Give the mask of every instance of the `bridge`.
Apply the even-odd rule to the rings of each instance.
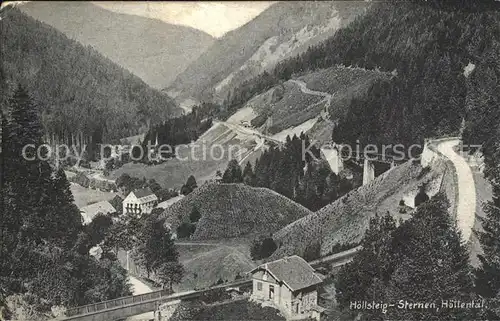
[[[193,300],[203,295],[215,290],[241,286],[251,285],[252,280],[248,279],[244,279],[227,284],[220,285],[205,289],[174,293],[173,294],[166,290],[160,290],[144,294],[129,296],[82,306],[67,309],[64,317],[55,319],[52,321],[114,321],[124,319],[128,317],[156,310],[160,304],[173,301],[182,300]],[[351,261],[355,255],[362,247],[359,246],[339,253],[326,256],[316,260],[309,262],[313,268],[326,263],[336,267],[341,266]]]
[[[344,161],[351,161],[356,163],[363,167],[363,185],[369,184],[371,182],[375,179],[375,170],[374,163],[376,162],[390,164],[390,169],[411,159],[400,153],[397,156],[395,153],[387,152],[383,149],[382,153],[375,151],[361,151],[358,149],[353,150],[350,146],[344,145],[339,145],[331,142],[330,144],[327,144],[321,148],[321,152],[328,162],[332,171],[337,175],[344,167]]]

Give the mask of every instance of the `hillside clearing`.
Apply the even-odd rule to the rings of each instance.
[[[213,247],[200,245],[196,248],[191,245],[189,251],[183,246],[177,246],[181,256],[180,261],[183,265],[186,271],[182,282],[174,287],[176,291],[182,291],[192,289],[199,289],[212,286],[220,280],[227,282],[233,282],[238,275],[242,276],[256,266],[251,260],[247,246],[237,246],[217,245]]]

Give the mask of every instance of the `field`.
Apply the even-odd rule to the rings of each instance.
[[[269,128],[269,133],[274,134],[291,127],[297,126],[312,118],[317,117],[324,105],[324,103],[317,104],[322,100],[322,97],[303,93],[299,87],[299,86],[291,82],[285,82],[284,86],[285,89],[282,98],[261,111],[262,112],[270,113],[273,122]]]
[[[80,208],[93,203],[106,200],[108,201],[112,199],[117,194],[115,193],[107,192],[94,190],[89,188],[85,188],[75,183],[71,183],[70,186],[71,191],[75,200],[75,204]]]
[[[183,222],[187,222],[192,209],[195,205],[201,214],[201,218],[197,224],[196,232],[191,236],[191,240],[215,240],[259,234],[268,234],[276,231],[288,224],[311,213],[309,210],[287,198],[268,189],[251,187],[241,184],[225,184],[207,183],[167,209],[163,214],[174,229]]]
[[[298,78],[306,83],[308,88],[316,91],[327,92],[331,94],[340,93],[350,89],[355,89],[360,86],[366,85],[379,78],[386,78],[390,76],[386,73],[363,69],[361,68],[352,68],[340,66],[337,66],[323,69],[301,76]]]
[[[128,163],[111,173],[111,179],[117,179],[121,174],[126,173],[134,177],[150,179],[155,179],[163,188],[169,188],[180,189],[190,175],[194,175],[198,184],[215,178],[215,174],[217,170],[224,171],[230,158],[238,158],[237,152],[230,152],[230,146],[238,146],[242,148],[251,149],[256,144],[246,141],[242,141],[238,138],[236,133],[228,128],[223,124],[218,123],[206,132],[193,144],[188,147],[183,147],[179,149],[179,157],[171,159],[164,163],[157,165],[147,165],[139,163]],[[219,147],[211,147],[216,145],[221,146],[225,149],[223,150]]]
[[[288,81],[254,97],[248,101],[244,109],[253,109],[252,117],[254,118],[258,115],[271,115],[271,121],[268,128],[270,134],[275,134],[283,132],[279,135],[285,135],[285,130],[298,126],[303,126],[313,130],[318,136],[330,136],[322,132],[324,127],[328,127],[327,132],[332,130],[327,122],[320,122],[316,124],[307,124],[317,118],[326,107],[325,97],[315,93],[303,91],[297,83],[293,81]],[[334,119],[343,115],[351,100],[355,97],[363,96],[372,83],[377,79],[390,77],[389,74],[376,71],[369,71],[359,68],[349,68],[338,66],[298,76],[297,81],[305,83],[308,90],[327,93],[333,95],[329,110],[333,112]]]
[[[321,253],[324,254],[330,251],[333,245],[341,243],[354,243],[359,242],[368,226],[369,221],[375,214],[384,215],[388,212],[397,219],[406,219],[410,217],[410,213],[399,213],[399,201],[406,200],[418,191],[418,187],[423,183],[429,183],[432,189],[431,196],[436,193],[436,189],[443,187],[453,206],[454,199],[453,178],[453,173],[443,174],[446,163],[442,162],[432,170],[423,170],[420,164],[409,161],[379,176],[371,184],[363,186],[316,212],[287,226],[275,234],[276,240],[283,244],[272,256],[277,257],[293,254],[301,255],[308,245],[319,242],[321,246]]]

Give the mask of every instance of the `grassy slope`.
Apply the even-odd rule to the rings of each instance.
[[[331,110],[334,111],[333,116],[338,113],[337,117],[343,114],[348,106],[348,102],[354,98],[364,96],[372,83],[379,79],[386,79],[390,77],[390,74],[382,72],[357,68],[351,68],[339,66],[319,70],[299,77],[299,79],[305,82],[308,88],[312,90],[326,92],[333,95],[331,106]]]
[[[229,146],[240,146],[249,150],[256,146],[253,141],[246,139],[238,139],[237,134],[221,124],[216,124],[200,137],[197,141],[192,153],[190,148],[181,148],[179,151],[180,155],[180,159],[171,159],[161,165],[149,165],[129,163],[111,173],[111,178],[115,179],[124,173],[140,178],[145,177],[148,179],[154,178],[162,187],[180,189],[190,175],[194,175],[199,185],[206,180],[214,179],[216,170],[224,171],[230,158],[229,151]],[[224,147],[223,156],[219,147],[213,149],[213,153],[210,152],[211,146],[218,145]],[[206,156],[203,155],[203,145],[206,145]],[[232,156],[238,158],[233,150]]]
[[[248,235],[273,233],[288,224],[309,214],[310,211],[298,204],[268,189],[251,187],[241,184],[218,184],[210,183],[202,186],[186,197],[165,210],[164,215],[175,229],[183,221],[188,221],[193,206],[197,206],[202,216],[192,237],[195,240],[211,240],[238,237]]]
[[[190,246],[190,250],[185,248],[189,246],[177,245],[181,256],[180,261],[186,270],[185,275],[181,283],[175,286],[175,291],[182,291],[192,289],[198,289],[212,286],[220,279],[230,282],[233,282],[238,274],[243,275],[255,267],[255,262],[254,264],[249,256],[248,249],[244,246],[238,246],[218,245],[210,246],[204,245],[194,246]],[[191,255],[186,255],[189,251]]]
[[[446,166],[446,162],[438,162],[431,171],[423,170],[419,164],[409,161],[376,178],[372,184],[360,187],[333,203],[314,213],[287,226],[275,234],[277,241],[283,244],[273,255],[277,257],[294,253],[301,254],[307,245],[320,241],[322,254],[327,253],[334,244],[348,242],[358,242],[362,237],[369,223],[369,219],[376,214],[383,215],[389,212],[396,218],[408,218],[408,214],[399,214],[398,209],[399,201],[416,190],[421,183],[440,181]],[[453,206],[453,173],[445,176],[443,187]]]

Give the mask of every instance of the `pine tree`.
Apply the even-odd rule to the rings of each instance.
[[[195,177],[192,175],[190,175],[187,180],[186,182],[186,186],[190,188],[192,190],[193,190],[198,187],[197,184]]]
[[[70,189],[70,185],[62,168],[60,168],[55,173],[53,180],[53,185],[50,196],[51,212],[46,216],[47,231],[48,235],[46,237],[51,239],[57,244],[69,249],[73,246],[76,241],[78,233],[82,230],[82,218],[78,209],[74,203],[74,199]]]
[[[101,265],[88,255],[88,243],[82,233],[81,216],[73,201],[68,182],[62,169],[55,171],[45,159],[46,151],[37,156],[36,150],[42,143],[42,132],[36,108],[29,96],[23,88],[19,86],[9,104],[10,114],[7,127],[2,126],[2,139],[5,143],[2,150],[4,181],[1,189],[3,205],[2,230],[0,251],[0,277],[2,288],[9,295],[13,293],[29,293],[35,301],[44,301],[42,309],[58,304],[72,305],[90,303],[93,299],[108,299],[130,293],[126,289],[126,278],[120,278],[119,274],[124,272],[116,266],[116,257],[107,265]],[[99,292],[101,296],[88,296],[91,291]],[[32,144],[25,152],[23,156],[23,148],[28,144]],[[99,274],[103,277],[99,281],[95,278]]]
[[[482,221],[483,232],[478,231],[480,243],[483,251],[483,255],[479,255],[479,259],[481,263],[480,267],[475,271],[476,277],[476,290],[478,294],[487,299],[492,299],[498,296],[500,292],[500,189],[497,185],[494,189],[494,199],[485,205],[486,218]],[[500,318],[500,314],[494,314],[494,311],[489,311],[489,318]]]
[[[160,266],[157,270],[158,277],[162,283],[163,287],[167,285],[170,291],[172,291],[172,287],[174,283],[180,283],[185,273],[184,267],[179,263],[174,261],[170,261],[162,264]]]
[[[228,164],[227,168],[224,173],[223,175],[222,182],[225,183],[242,183],[243,181],[243,176],[241,168],[237,161],[238,160],[232,159]]]
[[[165,227],[165,219],[159,219],[157,215],[150,214],[143,223],[138,235],[138,243],[135,255],[140,263],[146,270],[149,278],[150,273],[156,271],[165,263],[178,261],[178,255],[170,230]]]
[[[243,171],[243,181],[246,185],[253,186],[255,185],[255,176],[253,171],[252,166],[250,162],[247,162]]]
[[[396,229],[396,223],[390,214],[383,217],[376,217],[371,219],[369,226],[361,242],[361,249],[352,262],[342,268],[336,281],[337,295],[337,300],[343,309],[349,309],[350,302],[365,300],[371,300],[375,298],[369,296],[371,287],[378,281],[387,282],[392,272],[392,267],[394,263],[390,248],[393,241],[393,234]],[[380,299],[376,298],[377,302]]]
[[[441,300],[459,300],[463,302],[467,302],[474,298],[473,292],[472,272],[468,261],[469,257],[467,249],[461,242],[460,234],[454,226],[448,212],[449,203],[444,195],[440,194],[420,206],[412,219],[403,223],[394,234],[393,252],[395,257],[393,269],[394,269],[385,292],[388,302],[396,302],[400,300],[406,300],[410,302],[435,302],[437,306],[441,307]],[[473,319],[473,311],[460,309],[426,309],[418,310],[390,309],[387,316],[392,319],[419,320],[460,320]]]
[[[189,217],[191,222],[193,223],[197,223],[201,217],[201,213],[199,211],[197,206],[193,206],[192,210]]]

